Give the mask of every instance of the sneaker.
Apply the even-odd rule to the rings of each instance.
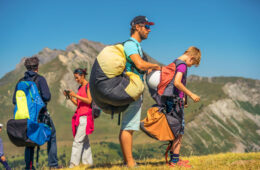
[[[174,167],[179,166],[180,167],[191,168],[192,166],[188,164],[187,160],[186,162],[181,160],[180,162],[180,159],[177,163],[169,162],[169,166]]]
[[[189,164],[189,160],[185,160],[179,159],[178,163],[179,162],[182,162],[187,164],[188,162]]]
[[[73,167],[77,166],[72,163],[70,163],[69,168],[75,168]]]

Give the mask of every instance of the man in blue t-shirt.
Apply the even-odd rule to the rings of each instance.
[[[2,140],[0,137],[0,164],[1,162],[6,169],[7,170],[11,170],[11,168],[10,168],[4,155],[3,144],[2,145]],[[0,133],[2,130],[3,124],[0,123]]]
[[[147,70],[151,69],[155,70],[159,70],[162,68],[156,64],[149,63],[143,53],[140,43],[143,40],[147,39],[150,32],[150,26],[155,24],[153,22],[149,22],[145,16],[137,16],[130,22],[131,28],[131,37],[124,44],[124,49],[126,56],[127,61],[126,64],[126,71],[135,72],[143,81],[143,77]],[[122,115],[122,123],[121,130],[119,136],[120,143],[124,158],[124,162],[128,167],[132,167],[136,164],[133,158],[132,153],[132,146],[133,132],[139,130],[141,114],[142,95],[138,100],[130,104],[126,111]]]

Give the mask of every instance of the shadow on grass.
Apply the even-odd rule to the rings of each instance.
[[[111,168],[115,166],[119,166],[120,167],[121,165],[122,169],[124,167],[126,167],[126,165],[122,163],[101,163],[103,164],[99,163],[101,164],[97,164],[93,166],[89,167],[89,169],[102,168]],[[165,161],[153,162],[148,161],[146,162],[138,162],[137,160],[137,166],[160,166],[165,165]]]

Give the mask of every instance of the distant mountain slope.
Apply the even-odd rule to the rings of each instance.
[[[186,127],[182,152],[188,154],[202,154],[232,151],[248,152],[249,151],[260,151],[260,81],[250,79],[235,77],[220,77],[210,78],[195,76],[190,76],[188,80],[188,88],[201,96],[201,102],[194,104],[189,98],[189,108],[185,110]],[[70,121],[76,107],[64,98],[62,91],[65,89],[71,89],[76,91],[78,86],[75,81],[73,75],[73,69],[80,67],[87,68],[89,73],[97,55],[106,45],[99,43],[83,39],[77,44],[71,44],[64,50],[50,49],[46,48],[37,54],[41,62],[39,73],[46,77],[48,83],[52,94],[52,101],[47,105],[56,126],[58,142],[59,147],[70,146],[72,142],[71,128]],[[14,88],[17,81],[22,77],[25,70],[23,66],[24,58],[16,67],[16,69],[6,74],[0,81],[0,102],[1,106],[0,113],[0,120],[6,125],[7,120],[11,118],[13,113],[12,97]],[[118,138],[119,126],[117,126],[117,116],[112,121],[109,115],[102,114],[102,116],[95,121],[95,130],[94,134],[90,136],[92,142],[108,141],[118,143]],[[144,94],[144,100],[142,117],[146,116],[146,111],[154,102],[151,98],[146,88]],[[148,141],[152,143],[157,142],[145,136],[141,131],[135,134],[135,144],[144,144]],[[5,145],[7,151],[14,146],[9,142],[4,129],[3,138]],[[17,149],[12,154],[22,153],[22,149]],[[157,61],[149,56],[149,61]]]

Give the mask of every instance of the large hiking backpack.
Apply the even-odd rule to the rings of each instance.
[[[90,90],[92,98],[97,105],[97,106],[101,108],[103,112],[110,114],[123,112],[127,108],[129,104],[133,102],[139,98],[143,92],[144,88],[144,84],[138,75],[132,72],[126,72],[125,70],[126,62],[126,58],[123,43],[118,44],[105,47],[99,54],[96,59],[92,68],[90,79]]]
[[[176,60],[167,66],[163,66],[161,72],[161,77],[160,82],[157,89],[151,88],[148,86],[152,98],[156,101],[156,105],[147,110],[147,116],[141,121],[140,126],[141,130],[150,137],[160,141],[169,141],[169,143],[165,153],[166,162],[168,162],[167,158],[168,152],[172,145],[174,140],[178,137],[183,127],[182,122],[184,114],[182,108],[184,104],[182,99],[178,95],[174,86],[174,80],[176,73],[176,68],[181,64],[187,64],[180,60]],[[187,70],[184,76],[186,80]]]
[[[14,118],[9,120],[7,124],[7,133],[12,143],[17,146],[21,147],[26,146],[30,147],[31,146],[38,146],[42,145],[50,139],[51,133],[51,128],[47,124],[38,122],[38,118],[41,111],[45,106],[45,105],[38,91],[38,89],[35,83],[38,75],[36,75],[32,81],[25,81],[22,79],[18,82],[17,86],[17,90],[15,94],[16,100],[16,104],[14,110]]]

